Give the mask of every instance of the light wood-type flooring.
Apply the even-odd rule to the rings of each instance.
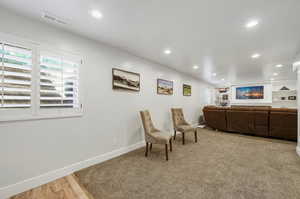
[[[76,176],[74,175],[70,175],[65,177],[64,177],[49,183],[36,188],[30,190],[12,197],[9,199],[93,199],[93,197],[86,191],[84,187],[82,187],[78,181]]]

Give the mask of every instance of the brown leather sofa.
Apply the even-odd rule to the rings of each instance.
[[[215,129],[226,131],[237,132],[250,135],[279,138],[290,140],[297,140],[297,109],[283,109],[267,107],[225,107],[227,108],[212,106],[206,106],[203,110],[205,120],[207,125]]]
[[[247,134],[255,135],[260,136],[268,136],[268,122],[269,108],[264,108],[239,107],[232,107],[234,108],[230,108],[227,112],[227,129],[228,131],[239,132]]]
[[[270,112],[270,125],[269,136],[271,137],[278,138],[282,138],[290,140],[297,140],[297,110],[295,109],[288,109],[272,108]]]
[[[217,107],[205,107],[205,115],[204,113],[205,122],[211,127],[215,129],[226,131],[227,129],[226,111],[229,108]]]

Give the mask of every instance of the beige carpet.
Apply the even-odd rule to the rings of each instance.
[[[144,156],[144,148],[135,151],[106,162],[83,170],[76,173],[80,180],[86,187],[89,192],[97,199],[213,199],[287,199],[293,199],[300,198],[300,158],[295,151],[296,143],[292,142],[269,139],[235,134],[225,133],[208,130],[199,130],[199,136],[198,143],[193,143],[193,134],[186,136],[186,145],[181,146],[181,137],[177,135],[177,141],[174,143],[173,152],[169,154],[169,161],[165,162],[164,150],[163,146],[154,145],[152,152],[146,159]]]

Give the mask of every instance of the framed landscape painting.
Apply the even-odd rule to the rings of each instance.
[[[157,79],[157,92],[158,94],[167,95],[173,95],[173,82],[171,81],[161,79]]]
[[[183,85],[183,96],[191,96],[191,91],[192,93],[191,89],[192,90],[190,85],[184,84]]]
[[[112,83],[113,89],[119,89],[136,91],[140,91],[140,74],[123,70],[114,68],[112,70]]]
[[[240,87],[236,88],[236,99],[242,100],[255,99],[264,99],[264,86],[251,86],[247,87]]]

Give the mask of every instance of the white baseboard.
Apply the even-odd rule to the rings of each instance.
[[[143,146],[145,145],[145,142],[143,141],[130,146],[121,148],[101,155],[82,161],[65,167],[63,168],[52,171],[39,176],[28,179],[25,180],[5,187],[0,188],[0,199],[8,198],[12,196],[23,192],[39,186],[50,182],[62,177],[69,175],[77,171],[88,167],[105,161],[121,155],[142,147]]]
[[[296,149],[297,154],[300,156],[300,146],[297,146]]]

